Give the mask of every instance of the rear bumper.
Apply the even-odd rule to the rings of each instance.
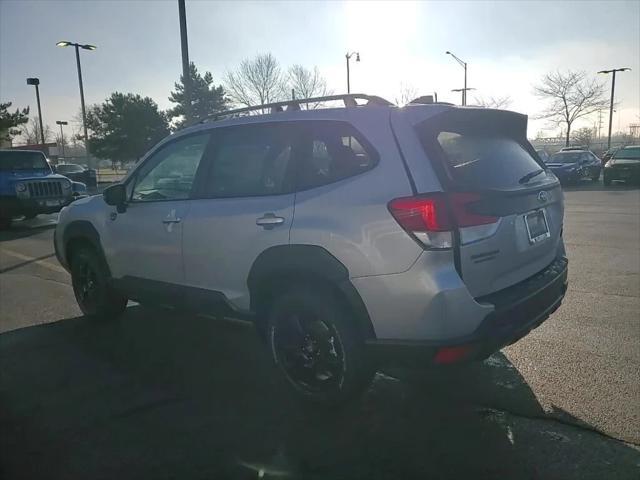
[[[498,292],[476,299],[477,303],[493,305],[494,310],[486,316],[479,326],[472,334],[443,342],[439,341],[414,341],[368,340],[367,346],[372,357],[376,360],[385,364],[393,364],[416,365],[454,363],[483,359],[504,347],[514,343],[544,322],[560,305],[567,289],[568,261],[564,256],[557,259],[542,271],[522,282]]]
[[[4,217],[9,218],[15,216],[32,213],[39,214],[45,214],[58,212],[65,206],[71,203],[76,198],[72,196],[52,198],[42,199],[35,199],[31,198],[25,199],[19,199],[13,196],[4,196],[0,198],[0,217]],[[47,202],[53,202],[54,201],[58,203],[54,205],[47,205]]]

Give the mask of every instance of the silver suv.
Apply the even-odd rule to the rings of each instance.
[[[194,311],[253,320],[289,385],[306,399],[327,404],[340,403],[367,387],[379,362],[420,362],[424,364],[449,364],[483,358],[524,336],[559,307],[567,287],[567,262],[563,240],[563,195],[557,178],[545,167],[526,138],[527,117],[515,112],[415,102],[401,109],[380,98],[363,95],[342,95],[231,111],[175,133],[155,146],[120,184],[108,187],[102,195],[77,201],[62,211],[55,238],[58,259],[71,272],[76,299],[85,315],[110,317],[122,312],[130,299],[145,304],[170,304]],[[343,101],[339,108],[300,109],[300,105]]]

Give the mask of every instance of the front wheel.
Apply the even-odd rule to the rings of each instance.
[[[295,393],[306,401],[326,406],[334,406],[342,404],[362,393],[369,385],[376,371],[366,357],[363,337],[345,309],[331,291],[320,286],[294,286],[275,299],[269,315],[268,340],[272,358]]]
[[[127,298],[117,293],[110,287],[108,271],[103,261],[93,249],[83,248],[71,257],[71,270],[73,291],[80,309],[87,317],[100,318],[108,318],[117,316],[123,312],[127,304]]]

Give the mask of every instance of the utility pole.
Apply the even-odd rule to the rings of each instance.
[[[598,120],[598,124],[597,137],[599,141],[601,137],[602,118],[602,110],[598,110],[599,117]]]
[[[612,82],[611,94],[610,105],[609,122],[608,135],[608,144],[607,148],[610,150],[611,146],[612,124],[615,88],[616,72],[630,71],[632,69],[626,67],[617,69],[605,70],[599,71],[598,74],[606,74],[613,73]]]
[[[61,142],[60,140],[62,151],[62,157],[65,158],[64,141],[63,129],[63,125],[67,125],[69,123],[66,121],[56,121],[56,122],[60,127],[60,134]]]
[[[181,40],[182,63],[183,77],[184,93],[186,101],[185,104],[185,115],[187,124],[191,122],[193,118],[192,111],[192,98],[191,94],[192,90],[191,86],[190,67],[188,51],[188,44],[187,31],[185,0],[178,0],[180,32]]]

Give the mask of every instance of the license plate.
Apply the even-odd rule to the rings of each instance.
[[[45,205],[49,207],[52,206],[58,206],[60,205],[60,201],[58,200],[46,200],[45,203]]]
[[[539,242],[551,236],[550,235],[546,214],[544,209],[540,209],[526,214],[524,218],[529,240],[531,244]]]

